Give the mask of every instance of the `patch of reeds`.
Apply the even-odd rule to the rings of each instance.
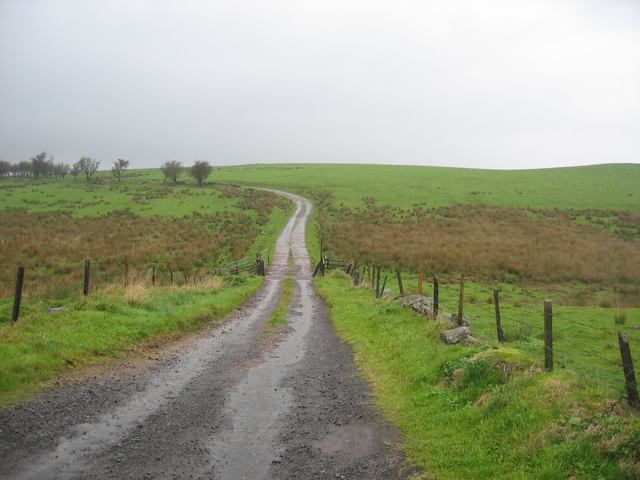
[[[608,229],[571,220],[570,215],[556,211],[535,211],[497,206],[463,205],[433,209],[416,208],[407,210],[377,205],[370,200],[362,210],[336,209],[321,217],[325,250],[340,258],[357,258],[361,263],[372,262],[414,269],[422,261],[429,271],[443,273],[466,272],[479,279],[508,282],[531,281],[547,283],[565,283],[578,282],[604,284],[637,291],[640,286],[640,241],[623,238]],[[640,227],[640,217],[629,214],[616,217],[626,222],[629,230]]]
[[[188,218],[169,218],[157,216],[138,216],[126,211],[113,212],[99,217],[75,217],[68,213],[58,212],[44,212],[30,213],[21,209],[0,210],[0,297],[12,296],[17,267],[22,264],[26,268],[25,295],[36,295],[46,292],[66,297],[70,290],[82,291],[84,259],[91,258],[91,289],[106,288],[112,284],[125,286],[124,264],[128,262],[129,284],[138,283],[138,276],[147,284],[151,284],[152,266],[156,267],[156,285],[190,285],[216,281],[210,279],[211,273],[221,262],[243,257],[261,230],[249,213],[226,211],[210,215],[196,214]]]

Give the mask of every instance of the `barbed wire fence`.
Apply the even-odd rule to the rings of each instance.
[[[39,285],[30,291],[29,272],[24,266],[18,266],[10,321],[15,324],[19,319],[25,291],[41,299],[55,300],[61,296],[69,296],[76,293],[80,296],[85,296],[114,289],[141,286],[159,287],[164,286],[206,286],[207,281],[215,277],[248,273],[265,276],[266,268],[271,262],[271,249],[267,248],[258,252],[253,256],[247,256],[212,269],[203,268],[183,269],[175,269],[168,265],[155,262],[149,263],[137,262],[131,263],[126,259],[122,262],[87,259],[75,269],[64,267],[65,275],[60,274],[57,281],[54,274],[45,276],[49,283],[56,287],[44,288]],[[39,275],[39,281],[43,280]]]
[[[517,346],[533,356],[544,360],[545,369],[549,371],[569,370],[591,384],[614,393],[633,407],[640,408],[637,385],[631,353],[631,347],[639,348],[640,333],[632,328],[609,328],[600,324],[593,324],[574,318],[561,306],[552,312],[552,304],[550,300],[541,301],[532,295],[529,302],[516,301],[502,306],[498,303],[497,309],[495,302],[500,296],[497,292],[491,301],[474,303],[475,314],[482,315],[484,329],[482,336],[482,342],[497,345],[518,342]],[[360,268],[362,275],[358,275],[357,285],[378,290],[377,282],[381,266],[364,264]],[[443,297],[444,291],[436,279],[434,292],[439,291],[439,310],[448,305],[454,306],[453,299]],[[490,319],[495,317],[495,333],[490,333],[487,326],[493,324]],[[548,304],[548,320],[545,321],[545,303]],[[413,290],[414,285],[405,285],[406,291]],[[339,269],[341,262],[334,261]],[[502,342],[499,334],[502,329]],[[398,287],[402,289],[400,279]],[[471,319],[472,327],[475,320]],[[432,277],[437,279],[439,274]],[[415,291],[421,290],[416,286]]]

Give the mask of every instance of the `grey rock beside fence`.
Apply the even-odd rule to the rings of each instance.
[[[458,322],[458,313],[444,313],[440,312],[440,317],[450,323],[452,328],[445,330],[441,335],[443,342],[447,344],[455,344],[459,343],[466,344],[475,344],[479,341],[473,337],[470,322],[470,318],[463,313],[462,322]],[[422,295],[416,294],[398,298],[397,301],[403,305],[410,308],[418,314],[428,316],[433,318],[437,317],[434,311],[434,302],[432,298]]]
[[[471,337],[471,328],[468,326],[464,326],[458,327],[452,329],[446,330],[442,332],[441,337],[444,343],[449,344],[456,344],[461,342],[467,337]]]
[[[423,315],[433,316],[433,300],[429,297],[422,295],[410,295],[399,298],[399,301],[401,304],[410,308],[418,314]]]

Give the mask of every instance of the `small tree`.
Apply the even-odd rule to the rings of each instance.
[[[74,179],[75,180],[77,180],[78,175],[80,174],[82,170],[80,164],[80,162],[77,162],[72,165],[70,172]]]
[[[23,177],[28,177],[32,175],[32,166],[31,162],[27,161],[22,161],[17,164],[16,168],[16,172],[18,176]]]
[[[123,159],[119,159],[115,161],[111,171],[112,171],[112,174],[119,182],[124,172],[128,167],[129,165],[129,161]]]
[[[2,177],[9,176],[12,172],[12,164],[7,161],[1,160],[0,161],[0,177]]]
[[[196,160],[193,165],[189,170],[190,175],[197,180],[198,185],[202,185],[203,181],[209,176],[212,170],[211,166],[208,162],[204,161]]]
[[[161,166],[161,170],[164,176],[164,183],[166,183],[167,179],[171,179],[175,183],[177,183],[177,179],[183,168],[181,162],[177,161],[167,161]]]
[[[54,174],[55,176],[59,176],[63,178],[70,172],[70,168],[68,164],[63,163],[59,163],[55,165],[54,170]]]
[[[81,172],[85,174],[86,181],[90,182],[95,173],[99,169],[100,162],[95,159],[88,157],[81,157],[78,163]]]
[[[46,151],[38,154],[31,159],[31,169],[33,177],[36,179],[47,176],[49,169],[49,165],[46,158],[47,156]]]

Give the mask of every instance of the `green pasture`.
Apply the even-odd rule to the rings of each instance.
[[[340,335],[353,347],[357,364],[372,385],[374,396],[387,417],[400,428],[403,435],[403,446],[409,458],[425,468],[425,478],[454,479],[633,479],[640,474],[634,457],[640,449],[640,417],[617,402],[619,387],[586,381],[569,368],[558,368],[551,374],[540,369],[542,350],[537,330],[519,339],[513,338],[513,322],[517,307],[504,309],[506,331],[513,339],[500,346],[492,339],[492,323],[483,306],[468,305],[476,333],[485,341],[476,346],[444,345],[439,338],[444,323],[426,319],[387,299],[376,300],[370,290],[352,287],[349,280],[338,274],[318,279],[315,284],[328,304],[333,322]],[[576,317],[591,321],[572,309],[559,309],[558,335],[566,335],[562,321]],[[445,284],[442,291],[445,308],[450,309],[456,288]],[[518,318],[536,325],[539,314],[533,313]],[[601,324],[612,329],[607,315],[595,315]],[[520,292],[505,292],[507,299],[522,298]],[[470,294],[483,295],[488,292],[470,287]],[[592,349],[609,342],[608,338],[599,343],[590,343]],[[632,322],[637,325],[640,316],[635,310]]]
[[[324,192],[331,192],[334,205],[343,204],[348,207],[361,207],[363,197],[373,197],[380,203],[406,208],[419,204],[431,207],[462,203],[503,205],[517,207],[576,209],[606,209],[640,211],[640,164],[614,164],[531,170],[491,170],[422,166],[369,165],[350,164],[258,164],[241,166],[215,168],[211,180],[219,182],[274,187],[315,197]]]
[[[163,182],[163,177],[159,169],[128,171],[120,183],[112,179],[104,171],[96,175],[97,183],[88,183],[79,177],[76,181],[71,177],[59,179],[0,178],[0,208],[22,208],[33,211],[63,210],[79,216],[95,216],[118,210],[128,210],[134,214],[146,216],[191,217],[193,213],[208,214],[226,210],[247,212],[237,206],[238,198],[224,196],[218,185],[209,183],[197,188],[186,176],[176,185]]]
[[[522,351],[540,367],[544,366],[543,306],[546,299],[552,300],[555,367],[561,371],[570,371],[618,399],[622,399],[624,387],[617,336],[619,331],[625,331],[629,334],[634,362],[640,366],[640,308],[617,308],[613,305],[573,305],[576,285],[571,284],[540,288],[507,284],[486,285],[466,279],[464,293],[464,312],[470,317],[474,335],[486,345],[498,346],[493,297],[494,288],[499,290],[501,322],[506,339],[505,345]],[[459,279],[451,276],[440,276],[439,289],[440,312],[457,312],[459,296]],[[402,277],[405,294],[417,293],[417,275],[404,273]],[[381,277],[388,276],[387,285],[395,296],[399,293],[394,271],[383,272]],[[433,277],[429,276],[423,283],[423,294],[433,297]]]

